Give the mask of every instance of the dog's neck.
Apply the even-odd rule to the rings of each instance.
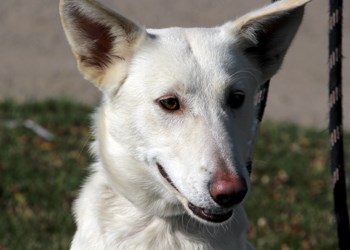
[[[186,214],[164,218],[147,214],[136,207],[129,201],[112,188],[107,179],[101,164],[97,163],[94,167],[97,171],[93,173],[89,180],[83,189],[83,192],[75,206],[75,212],[76,218],[79,222],[80,227],[74,240],[80,242],[85,241],[89,242],[91,239],[100,243],[106,250],[111,246],[118,246],[118,249],[229,249],[247,249],[241,244],[246,244],[244,237],[248,226],[246,217],[243,208],[239,205],[235,211],[235,216],[231,221],[223,226],[215,226],[205,225],[192,218]],[[83,232],[85,239],[79,238],[79,232]],[[94,225],[91,224],[91,218],[94,218]],[[91,237],[89,240],[85,238],[87,235]],[[83,224],[88,221],[89,225]],[[88,216],[90,220],[86,220]]]

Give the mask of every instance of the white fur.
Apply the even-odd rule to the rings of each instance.
[[[90,176],[84,185],[74,207],[77,229],[71,249],[75,250],[112,249],[253,249],[246,239],[248,223],[242,204],[229,208],[223,208],[214,201],[208,190],[208,184],[218,169],[223,166],[235,175],[243,177],[249,186],[249,177],[245,162],[249,157],[249,143],[252,139],[251,131],[254,115],[254,98],[257,87],[276,72],[301,20],[291,17],[291,25],[276,35],[289,34],[280,49],[282,59],[276,63],[265,66],[270,69],[266,72],[256,59],[259,55],[248,55],[244,50],[248,45],[247,37],[257,45],[259,39],[257,30],[270,18],[274,20],[284,16],[285,12],[295,10],[308,1],[286,0],[271,6],[219,27],[211,28],[172,28],[157,30],[145,30],[118,14],[114,14],[92,0],[61,0],[61,14],[64,27],[83,75],[94,82],[103,92],[103,101],[95,116],[95,141],[91,148],[97,162],[92,167]],[[81,43],[83,36],[75,22],[76,18],[68,9],[76,7],[89,18],[100,17],[95,21],[107,26],[118,25],[109,31],[117,30],[118,40],[114,45],[113,52],[117,53],[119,59],[112,58],[104,67],[96,67],[80,57],[93,53],[91,46],[95,41]],[[226,222],[219,224],[209,223],[197,217],[188,207],[188,202],[215,213],[222,213],[233,210],[233,216]],[[165,112],[156,100],[167,95],[177,95],[181,103],[181,110],[175,113]],[[245,93],[244,105],[236,110],[229,109],[226,104],[227,92],[239,89]],[[175,186],[177,190],[159,173],[157,163],[162,165]]]

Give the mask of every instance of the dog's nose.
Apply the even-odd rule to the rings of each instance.
[[[232,174],[222,170],[218,170],[209,185],[209,192],[214,201],[218,204],[223,207],[231,207],[240,203],[244,198],[247,192],[247,185],[245,180],[241,177]]]

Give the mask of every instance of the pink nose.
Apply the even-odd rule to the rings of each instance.
[[[218,170],[209,185],[209,192],[214,201],[218,204],[223,207],[231,207],[240,203],[244,198],[247,192],[247,184],[243,178],[232,174],[226,171]]]

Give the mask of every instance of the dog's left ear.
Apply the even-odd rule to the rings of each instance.
[[[251,12],[236,20],[225,24],[223,27],[233,34],[240,49],[242,49],[246,55],[252,58],[258,65],[262,73],[263,82],[270,79],[277,71],[280,67],[284,57],[295,35],[302,20],[304,9],[304,5],[312,0],[281,0],[256,11]]]

